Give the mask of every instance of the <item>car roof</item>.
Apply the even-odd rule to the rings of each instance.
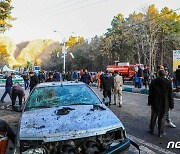
[[[83,82],[81,82],[77,81],[79,82],[75,81],[65,81],[59,82],[61,81],[57,82],[47,82],[38,84],[36,87],[43,87],[56,86],[60,86],[64,85],[62,86],[71,85],[85,85],[85,83]]]

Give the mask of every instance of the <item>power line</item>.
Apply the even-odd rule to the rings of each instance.
[[[90,1],[88,0],[82,0],[82,1],[69,5],[68,6],[59,8],[55,10],[50,11],[49,13],[53,13],[55,14],[51,14],[51,16],[56,15],[59,11],[60,10],[64,10],[64,9],[72,7],[83,3],[87,1]],[[48,9],[47,11],[41,14],[32,16],[32,17],[24,19],[27,20],[31,19],[35,17],[35,18],[40,17],[43,15],[47,14],[48,13]],[[44,16],[42,17],[46,17],[48,16]],[[64,12],[62,11],[59,13]],[[71,1],[73,0],[68,0]],[[55,12],[55,11],[56,11],[57,12]]]
[[[44,16],[41,18],[46,17],[47,18],[48,17],[60,15],[64,13],[71,12],[76,10],[85,8],[91,6],[96,5],[102,3],[106,1],[109,1],[107,0],[103,0],[90,4],[84,6],[69,10],[66,11],[62,11],[58,13],[59,12],[54,12],[56,13],[49,15],[51,16]],[[72,5],[70,5],[61,9],[62,10],[66,9],[67,8],[72,7],[85,2],[86,1],[90,1],[88,0],[84,0],[82,1],[81,1]],[[42,19],[38,20],[40,19],[35,19],[39,21]],[[29,19],[30,18],[26,19],[29,20]]]
[[[77,8],[65,11],[63,11],[58,14],[56,15],[58,15],[69,12],[77,10],[84,8],[88,8],[87,7],[95,5],[103,2],[107,1],[109,0],[104,0],[90,4]]]
[[[38,14],[40,14],[45,11],[46,13],[48,9],[48,11],[56,7],[60,7],[59,6],[67,3],[71,1],[74,1],[72,0],[67,0],[67,1],[59,3],[57,3],[49,7],[43,9],[34,13],[32,13],[36,16]],[[30,14],[28,15],[21,18],[33,17],[32,16],[32,14]]]

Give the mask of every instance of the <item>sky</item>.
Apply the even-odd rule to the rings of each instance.
[[[52,39],[58,41],[62,41],[63,37],[67,39],[70,35],[82,36],[86,39],[90,39],[96,35],[103,35],[106,31],[107,28],[111,27],[111,22],[114,16],[121,12],[126,18],[127,16],[135,11],[138,12],[142,11],[150,5],[153,4],[160,10],[166,6],[174,10],[180,7],[180,0],[12,0],[12,5],[14,8],[12,11],[12,16],[17,18],[17,20],[12,22],[13,27],[7,31],[2,35],[8,36],[16,43],[23,41],[38,39]],[[180,9],[176,12],[180,15]],[[57,31],[55,34],[54,30]]]

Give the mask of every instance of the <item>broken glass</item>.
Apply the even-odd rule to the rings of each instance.
[[[57,86],[39,87],[38,87],[34,90],[28,100],[25,108],[27,109],[25,110],[30,110],[40,108],[46,108],[62,106],[79,105],[88,105],[99,104],[101,103],[99,99],[95,94],[88,86],[84,85],[67,85],[59,86],[61,85]]]

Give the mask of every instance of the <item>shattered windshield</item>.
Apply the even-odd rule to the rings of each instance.
[[[78,105],[88,105],[99,104],[101,103],[97,96],[94,93],[88,86],[84,85],[64,85],[66,86],[61,86],[43,87],[37,87],[32,93],[26,105],[25,110],[33,110],[37,108],[48,108],[61,106]]]

